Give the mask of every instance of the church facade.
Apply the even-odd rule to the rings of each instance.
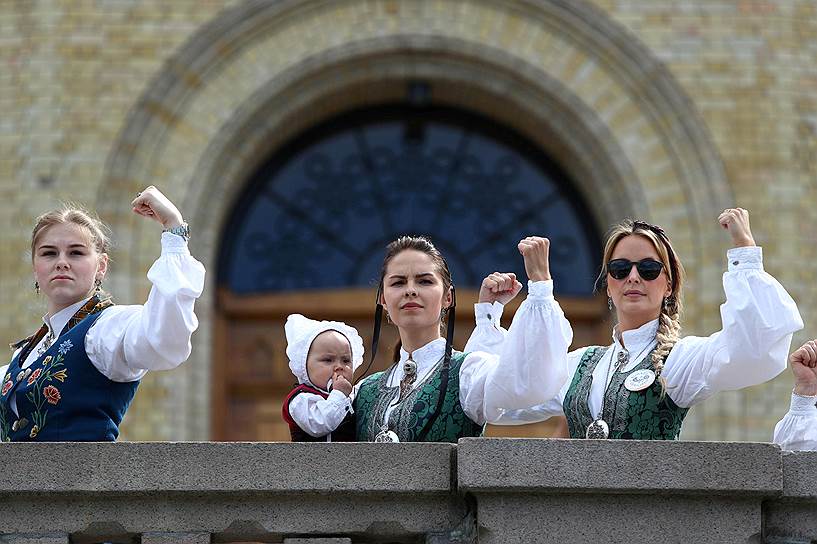
[[[290,312],[348,321],[370,335],[375,281],[384,244],[401,232],[429,233],[449,257],[458,289],[458,344],[461,348],[472,325],[472,306],[481,277],[497,268],[521,270],[514,240],[529,233],[551,237],[557,294],[574,326],[577,345],[609,342],[610,317],[604,300],[591,291],[606,228],[623,217],[642,218],[664,226],[686,268],[684,334],[709,334],[719,329],[728,238],[715,221],[725,207],[749,208],[755,237],[764,248],[765,266],[797,300],[807,327],[793,342],[814,336],[817,298],[816,246],[817,148],[817,6],[809,1],[426,0],[130,1],[21,3],[2,8],[0,96],[5,117],[0,123],[0,202],[5,220],[0,282],[7,311],[0,315],[0,334],[11,341],[31,333],[42,304],[30,287],[29,235],[33,217],[61,201],[77,201],[98,212],[112,228],[115,245],[107,288],[120,303],[140,303],[148,294],[145,273],[159,252],[158,233],[132,215],[129,204],[136,192],[153,183],[177,202],[192,228],[191,250],[208,269],[207,289],[196,307],[200,321],[190,360],[174,372],[148,374],[122,427],[124,440],[279,440],[287,435],[280,417],[280,398],[293,382],[284,357],[283,321]],[[791,379],[785,375],[764,386],[717,396],[690,412],[682,439],[768,441],[775,423],[787,410]],[[490,432],[543,436],[548,426]],[[387,363],[384,347],[376,366]]]

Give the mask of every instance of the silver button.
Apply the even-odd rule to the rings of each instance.
[[[24,378],[25,374],[25,372],[21,370],[18,374],[16,378],[16,381],[19,382]]]

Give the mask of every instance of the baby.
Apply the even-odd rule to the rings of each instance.
[[[290,370],[298,380],[298,384],[285,398],[282,409],[283,418],[289,424],[292,442],[337,441],[355,441],[355,424],[352,406],[352,380],[355,369],[362,363],[364,350],[362,339],[354,328],[340,322],[311,320],[299,314],[292,314],[286,319],[285,330]]]

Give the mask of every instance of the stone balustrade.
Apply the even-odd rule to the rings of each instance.
[[[753,443],[539,440],[533,439],[464,439],[457,445],[442,444],[145,443],[2,444],[3,470],[0,474],[0,543],[54,544],[106,542],[156,544],[251,542],[300,543],[376,543],[687,542],[734,542],[807,543],[817,538],[817,452],[782,453],[776,445]]]

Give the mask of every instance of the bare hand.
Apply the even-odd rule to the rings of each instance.
[[[348,397],[351,393],[353,388],[352,384],[340,373],[336,373],[333,377],[333,389],[337,390],[341,392]]]
[[[519,293],[522,288],[522,284],[517,280],[514,273],[504,273],[494,272],[485,278],[482,283],[479,294],[479,302],[498,302],[504,305],[511,301]]]
[[[744,247],[756,245],[750,230],[749,216],[749,212],[742,208],[731,208],[723,211],[720,215],[718,219],[719,224],[725,229],[729,231],[733,241],[734,247]]]
[[[530,281],[545,281],[551,279],[549,267],[549,251],[550,241],[546,238],[533,236],[525,238],[519,242],[518,248],[524,259],[526,273]]]
[[[817,340],[810,340],[804,344],[790,355],[790,365],[795,378],[795,385],[794,392],[800,395],[811,396],[817,395]]]
[[[162,224],[164,228],[169,229],[182,225],[184,221],[180,212],[173,203],[154,186],[149,186],[140,193],[131,203],[133,211],[139,215],[153,219]]]

